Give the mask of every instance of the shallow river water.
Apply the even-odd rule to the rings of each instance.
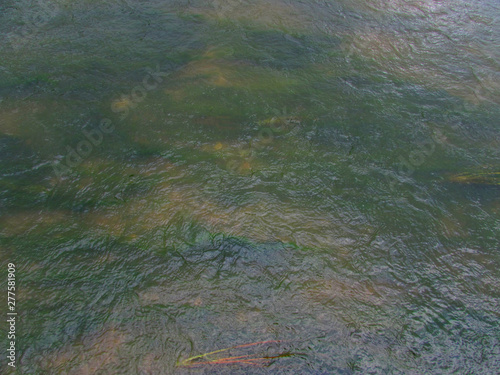
[[[500,366],[500,6],[496,0],[463,1],[459,0],[270,0],[57,0],[44,2],[3,0],[0,4],[0,244],[2,374],[496,374]],[[7,364],[7,283],[9,262],[16,266],[16,369]],[[251,343],[256,343],[187,361],[189,357]]]

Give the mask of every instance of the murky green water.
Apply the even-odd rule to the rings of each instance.
[[[6,0],[0,3],[0,128],[1,178],[0,274],[6,295],[7,263],[17,266],[17,368],[9,368],[5,352],[0,359],[1,373],[32,374],[449,374],[494,374],[500,367],[499,293],[500,185],[500,60],[499,7],[496,1],[365,0],[317,1],[219,1],[59,0],[48,3]],[[292,355],[254,364],[242,363],[175,366],[185,358],[220,349],[267,340],[281,341],[247,348],[240,355]],[[7,350],[7,326],[4,321],[0,334]],[[7,315],[6,297],[2,297],[2,322]]]

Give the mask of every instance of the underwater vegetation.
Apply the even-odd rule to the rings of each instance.
[[[256,346],[263,346],[267,344],[273,344],[278,343],[281,341],[271,340],[239,345],[206,353],[199,355],[193,356],[183,360],[176,365],[180,367],[194,367],[210,365],[234,365],[241,364],[257,366],[269,365],[274,360],[281,358],[290,357],[298,354],[294,353],[286,352],[274,355],[267,354],[266,352],[242,355],[236,355],[227,357],[215,356],[217,354],[236,349],[241,349]]]
[[[496,17],[490,1],[462,2],[420,0],[324,1],[86,0],[59,0],[55,14],[37,25],[30,21],[42,4],[6,1],[0,5],[0,261],[18,263],[22,338],[19,342],[19,372],[30,374],[163,374],[184,373],[251,374],[452,373],[492,373],[499,368],[498,315],[499,184],[497,41],[493,28]],[[57,176],[52,165],[80,152],[65,174]],[[29,26],[30,34],[16,47],[6,35],[12,29],[18,34]],[[95,132],[106,118],[113,124],[105,134]],[[82,149],[93,138],[91,150]]]
[[[468,172],[456,174],[449,176],[448,179],[451,182],[463,184],[491,185],[500,185],[500,172],[496,171],[475,171],[473,172]]]

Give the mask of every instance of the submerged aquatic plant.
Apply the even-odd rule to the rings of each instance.
[[[244,348],[254,346],[281,342],[276,340],[268,340],[235,346],[214,351],[190,357],[182,361],[177,364],[178,367],[190,367],[206,365],[218,365],[235,364],[258,365],[268,365],[274,359],[293,356],[295,353],[286,352],[271,356],[257,353],[252,354],[223,357],[211,358],[220,353],[231,350]]]
[[[471,184],[488,185],[500,185],[500,172],[496,171],[493,172],[489,171],[480,171],[476,172],[456,174],[449,177],[449,181],[457,183]]]

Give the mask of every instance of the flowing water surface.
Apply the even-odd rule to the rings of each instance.
[[[5,354],[0,359],[1,373],[24,374],[495,374],[500,367],[500,123],[500,6],[496,0],[308,0],[148,0],[57,0],[44,2],[4,0],[0,4],[0,257],[2,285],[6,285],[8,263],[16,264],[17,302],[17,368],[9,368]],[[240,362],[178,366],[186,358],[226,347],[272,340],[246,349],[239,355],[286,356],[252,364]],[[2,297],[2,341],[7,350],[6,298]]]

